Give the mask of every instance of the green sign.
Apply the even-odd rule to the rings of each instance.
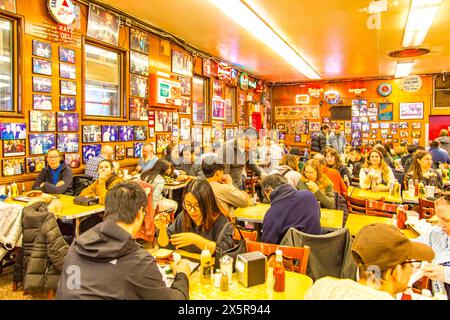
[[[169,85],[162,83],[160,85],[160,96],[163,97],[169,97],[170,94]]]
[[[244,72],[242,72],[240,76],[239,81],[241,89],[246,90],[248,89],[249,79],[248,80],[248,75]]]

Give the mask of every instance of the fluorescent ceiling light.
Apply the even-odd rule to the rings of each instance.
[[[414,62],[397,62],[394,78],[400,78],[408,76],[410,73]]]
[[[402,45],[403,47],[418,46],[422,45],[436,15],[439,9],[439,6],[442,0],[412,0],[410,10],[408,16],[406,25]]]
[[[283,40],[262,20],[245,4],[239,0],[209,0],[233,20],[244,28],[278,54],[299,71],[310,79],[321,79],[320,75],[304,60],[304,58]]]

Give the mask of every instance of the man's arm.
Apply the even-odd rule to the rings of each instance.
[[[42,170],[39,174],[35,181],[35,183],[33,185],[32,190],[42,190],[41,186],[40,185],[45,182],[45,170]]]
[[[45,182],[43,188],[41,189],[46,192],[52,194],[63,194],[69,189],[72,187],[72,183],[73,177],[71,169],[67,168],[67,169],[62,171],[61,174],[61,180],[59,180],[65,183],[63,184],[58,186],[50,183],[51,182]]]

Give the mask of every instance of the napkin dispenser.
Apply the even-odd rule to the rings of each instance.
[[[261,252],[256,251],[237,255],[235,269],[237,278],[240,283],[245,287],[249,287],[265,283],[266,279],[267,269],[267,259]]]

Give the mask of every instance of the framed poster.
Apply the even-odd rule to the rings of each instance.
[[[56,127],[56,119],[55,114],[54,112],[44,111],[30,111],[30,131],[34,132],[38,132],[55,131]]]
[[[0,126],[1,138],[3,140],[26,139],[26,124],[24,123],[0,123]]]
[[[13,159],[4,159],[2,163],[2,166],[3,176],[9,176],[20,175],[25,173],[25,159],[23,158],[17,158]]]
[[[100,155],[101,145],[102,144],[94,144],[90,145],[83,145],[82,148],[83,159],[82,160],[84,164],[88,162],[91,158],[97,157]]]
[[[26,140],[24,139],[18,139],[16,140],[3,140],[2,142],[3,157],[12,157],[25,156],[26,152]]]
[[[400,120],[417,119],[423,119],[424,117],[424,106],[423,102],[416,102],[412,103],[401,103],[399,104],[400,116]]]
[[[64,159],[67,165],[72,168],[79,168],[81,164],[81,158],[80,154],[76,153],[70,153],[64,155]]]
[[[75,132],[79,130],[79,115],[78,113],[58,112],[57,113],[57,131],[70,131]]]
[[[3,10],[9,11],[15,13],[16,13],[16,0],[0,0],[0,9]]]
[[[83,125],[82,128],[82,141],[83,143],[88,142],[101,142],[102,140],[102,134],[101,125]]]
[[[203,144],[204,146],[211,145],[212,137],[212,128],[210,127],[203,127]]]
[[[36,110],[52,110],[52,97],[49,95],[33,94],[33,109]]]
[[[180,139],[183,140],[190,140],[191,136],[190,135],[190,119],[188,118],[181,118],[180,121]]]
[[[49,150],[56,147],[55,138],[55,134],[53,133],[45,133],[41,134],[29,134],[30,155],[36,155],[47,154]]]
[[[191,81],[192,83],[192,78],[180,76],[178,76],[178,80],[180,81],[181,87],[181,95],[186,96],[191,96],[192,88]]]
[[[126,157],[129,158],[134,158],[134,147],[126,147]]]
[[[172,113],[167,111],[156,110],[155,113],[155,131],[158,132],[171,132],[172,130],[173,123],[172,122]]]
[[[134,140],[140,141],[144,141],[147,140],[147,127],[145,126],[134,126]]]
[[[118,46],[118,42],[120,22],[120,17],[114,13],[92,3],[89,3],[89,10],[87,30],[87,36],[113,45]]]
[[[27,172],[30,173],[34,173],[41,172],[42,170],[45,166],[45,157],[41,156],[43,157],[30,157],[26,158],[26,164]]]
[[[191,98],[182,96],[181,99],[180,113],[185,114],[190,114],[191,112]]]
[[[119,126],[119,141],[133,141],[134,139],[134,127],[132,126]]]
[[[392,121],[393,119],[393,103],[379,103],[378,105],[379,111],[378,116],[378,120],[383,121]]]
[[[130,28],[130,49],[133,50],[138,51],[145,54],[149,54],[149,37],[145,32],[138,30],[134,28]]]
[[[102,125],[102,141],[105,142],[114,142],[119,140],[119,127],[116,125]]]
[[[181,106],[181,83],[177,80],[169,79],[161,77],[157,77],[157,86],[156,91],[157,89],[156,96],[157,94],[156,103],[159,104],[168,105],[172,105]]]
[[[79,137],[78,133],[64,133],[62,134],[58,133],[57,136],[57,147],[60,152],[78,152],[79,150]]]
[[[193,76],[193,65],[192,58],[190,55],[174,50],[172,50],[172,67],[171,71],[174,73],[191,77]]]
[[[136,158],[140,158],[142,155],[142,149],[144,145],[144,143],[140,142],[136,143],[133,144],[134,152],[134,157]]]
[[[195,145],[202,145],[203,139],[202,141],[203,133],[202,128],[197,126],[192,128],[192,136],[194,144]]]
[[[172,139],[171,134],[167,133],[169,134],[157,134],[156,137],[156,146],[157,154],[162,154],[164,149],[172,142]]]
[[[61,47],[59,49],[59,61],[75,64],[75,50],[67,48]]]
[[[146,77],[133,74],[130,74],[130,95],[133,96],[137,97],[146,98],[148,97],[148,78]]]
[[[33,55],[45,58],[51,58],[52,56],[52,48],[51,43],[44,42],[37,40],[32,40],[32,53]]]
[[[78,84],[74,81],[60,80],[60,94],[63,95],[76,95],[77,85]]]
[[[52,86],[51,79],[52,78],[41,77],[33,76],[32,79],[32,87],[34,92],[38,92],[51,93]]]
[[[60,110],[63,111],[75,111],[76,109],[76,97],[72,96],[60,96]]]
[[[136,98],[130,98],[130,104],[129,109],[130,107],[129,115],[129,119],[132,120],[142,120],[147,121],[148,119],[148,109],[149,107],[148,100],[144,99]]]
[[[220,99],[217,99],[213,98],[212,101],[212,118],[215,119],[224,120],[225,118],[225,104],[224,100]]]
[[[35,58],[33,56],[32,61],[33,69],[33,73],[37,74],[48,75],[52,75],[52,65],[51,60],[50,60]]]
[[[149,60],[148,55],[133,51],[130,51],[130,73],[135,73],[144,76],[148,76],[149,74]]]
[[[76,79],[76,70],[75,65],[71,64],[61,63],[59,65],[60,68],[59,73],[60,78],[75,79]]]
[[[125,146],[121,145],[116,145],[115,148],[115,159],[117,160],[121,160],[125,159]]]

